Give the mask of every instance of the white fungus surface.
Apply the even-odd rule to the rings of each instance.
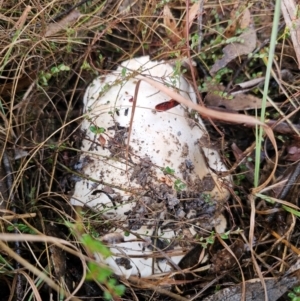
[[[213,171],[226,171],[217,151],[208,146],[200,147],[205,140],[209,141],[205,128],[199,116],[180,105],[159,113],[154,108],[159,104],[170,101],[168,96],[142,80],[137,90],[137,74],[142,74],[163,83],[176,91],[186,98],[196,103],[195,91],[185,78],[176,72],[170,64],[152,61],[146,56],[125,61],[116,71],[96,78],[87,89],[84,98],[84,107],[85,117],[81,127],[85,135],[82,144],[82,154],[77,168],[83,175],[81,180],[76,183],[74,193],[71,199],[72,205],[79,206],[86,205],[100,211],[104,216],[122,227],[113,230],[123,236],[123,241],[109,243],[114,256],[105,259],[98,255],[98,260],[105,260],[115,273],[127,277],[134,275],[145,277],[158,273],[168,272],[175,269],[183,254],[179,255],[181,248],[178,242],[183,230],[179,228],[173,229],[171,221],[192,217],[199,208],[191,209],[178,198],[178,189],[198,196],[193,204],[201,203],[201,192],[205,201],[221,202],[227,199],[228,192]],[[218,213],[211,211],[211,218],[208,223],[212,227],[218,225]],[[159,249],[153,244],[156,239],[165,242],[165,249]],[[135,94],[137,95],[135,112],[132,119]],[[124,228],[129,230],[130,236],[124,236]]]

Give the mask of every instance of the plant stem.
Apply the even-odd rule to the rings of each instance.
[[[269,84],[271,75],[272,64],[274,56],[275,49],[278,29],[280,14],[281,0],[276,0],[271,37],[270,43],[269,54],[266,73],[265,80],[263,95],[261,112],[261,116],[260,120],[264,123],[265,119],[266,104],[267,100]],[[254,186],[257,187],[259,183],[260,162],[261,152],[261,148],[263,136],[264,131],[262,126],[259,127],[256,149],[255,160]]]

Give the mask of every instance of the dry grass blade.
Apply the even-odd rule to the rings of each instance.
[[[82,260],[82,261],[90,259],[82,254],[81,254],[79,250],[74,246],[74,244],[65,240],[54,237],[44,235],[18,234],[1,233],[0,236],[1,241],[9,241],[11,242],[16,241],[20,241],[24,242],[28,241],[37,242],[44,242],[51,243],[55,244],[62,249],[72,254],[79,256]]]
[[[182,301],[188,301],[189,299],[169,291],[162,288],[158,285],[151,284],[151,283],[145,280],[136,277],[132,277],[131,276],[130,281],[136,285],[137,285],[142,288],[145,288],[153,290],[154,292],[158,292],[170,297],[171,297],[175,300]]]
[[[42,299],[39,293],[39,291],[35,283],[34,284],[34,280],[28,275],[29,274],[23,271],[20,271],[20,275],[21,273],[27,280],[30,286],[30,288],[32,291],[32,293],[36,299],[36,300],[41,301],[42,301]]]
[[[289,248],[296,254],[299,256],[300,254],[300,250],[293,245],[287,240],[285,239],[277,233],[275,231],[271,231],[271,233],[275,238],[279,240],[283,243]]]
[[[221,235],[217,234],[217,237],[219,241],[225,248],[233,257],[238,265],[239,268],[241,273],[242,279],[242,291],[241,300],[245,300],[246,298],[246,294],[245,277],[243,271],[243,270],[239,261],[239,260],[231,249],[223,240],[220,236]]]
[[[31,6],[27,6],[19,19],[16,23],[14,27],[17,30],[21,30],[23,27],[28,16],[28,15],[32,8]]]
[[[7,252],[11,258],[15,258],[14,259],[25,267],[45,282],[52,288],[56,291],[59,292],[61,291],[61,288],[50,278],[44,273],[28,262],[28,261],[17,254],[2,241],[0,241],[0,246],[3,251]],[[68,297],[72,297],[71,299],[76,301],[80,301],[80,299],[65,291],[64,294]]]
[[[249,246],[251,253],[252,260],[255,270],[258,275],[264,290],[265,294],[265,301],[268,301],[268,296],[267,287],[265,282],[264,277],[259,266],[255,257],[254,250],[253,251],[254,241],[254,237],[255,217],[255,199],[253,195],[249,195],[249,197],[251,208],[250,220],[249,239]]]
[[[1,216],[0,220],[1,219],[5,220],[7,221],[17,219],[21,219],[32,218],[36,217],[36,213],[28,213],[26,214],[19,214],[7,215]]]

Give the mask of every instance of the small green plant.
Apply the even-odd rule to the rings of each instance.
[[[234,36],[236,37],[232,37],[226,40],[225,42],[226,44],[237,43],[243,43],[245,42],[244,39]]]
[[[222,78],[224,75],[228,75],[232,73],[234,73],[232,72],[234,71],[229,68],[225,67],[221,69],[215,74],[214,79],[214,81],[217,83],[221,83]]]
[[[66,32],[67,36],[68,43],[67,44],[66,49],[67,53],[72,53],[73,47],[72,47],[74,43],[73,40],[73,38],[76,33],[76,31],[72,28],[67,28]]]
[[[233,95],[231,95],[227,92],[221,91],[217,92],[219,93],[219,96],[225,99],[231,100],[232,98],[233,100]]]
[[[220,237],[225,240],[226,239],[228,239],[230,234],[231,234],[231,231],[230,230],[224,233],[220,234]]]
[[[65,150],[67,146],[66,143],[62,143],[58,144],[54,143],[52,144],[50,144],[49,147],[52,151],[53,150],[61,151]]]
[[[17,229],[22,233],[36,234],[36,232],[35,231],[25,224],[19,223],[20,224],[16,224],[7,226],[7,231],[12,232],[13,232]]]
[[[122,296],[125,291],[125,286],[118,284],[116,280],[113,276],[113,271],[107,266],[103,264],[93,261],[89,261],[87,264],[87,269],[86,280],[96,281],[102,284],[105,289],[104,292],[104,296],[105,300],[114,300],[119,297]],[[89,234],[81,234],[81,229],[80,225],[75,225],[70,223],[66,223],[69,228],[71,229],[75,236],[77,236],[79,240],[86,249],[91,253],[97,253],[101,254],[105,258],[106,258],[112,255],[109,249],[100,241],[94,238]]]
[[[121,73],[122,77],[125,77],[126,75],[127,70],[124,66],[124,69],[123,67]]]
[[[246,171],[247,173],[247,169],[245,165],[246,164],[242,164],[240,165],[241,171],[242,173],[238,174],[235,175],[233,181],[234,179],[234,183],[236,186],[240,186],[242,184],[243,180],[247,179],[246,178],[245,174],[243,172]]]
[[[105,132],[106,130],[105,128],[96,126],[92,125],[94,126],[92,126],[89,128],[92,133],[97,134],[101,134]]]
[[[112,254],[111,253],[108,248],[99,241],[93,238],[91,235],[87,234],[83,234],[80,239],[84,246],[88,247],[89,251],[94,252],[92,253],[97,252],[101,253],[104,257],[108,257]]]
[[[167,166],[167,167],[164,168],[163,171],[165,174],[173,175],[175,172],[175,170]]]
[[[202,193],[202,196],[205,202],[211,205],[213,205],[212,199],[210,194],[208,193]]]
[[[102,265],[95,262],[88,262],[88,271],[86,277],[87,280],[94,280],[99,282],[104,285],[106,289],[104,292],[104,297],[107,301],[113,299],[118,296],[118,297],[122,296],[126,288],[122,285],[117,284],[116,279],[112,278],[113,271],[107,266]],[[99,253],[106,257],[112,256],[109,249],[99,241],[94,238],[88,234],[84,234],[81,238],[81,242],[93,253]]]
[[[185,189],[186,187],[186,186],[181,180],[177,179],[176,179],[174,183],[174,186],[175,190],[179,192]]]
[[[187,71],[184,68],[182,71],[182,65],[180,61],[178,59],[175,64],[175,66],[173,74],[171,77],[171,79],[172,85],[177,86],[180,80],[180,76]]]
[[[54,76],[60,73],[61,72],[66,71],[70,71],[70,67],[63,64],[60,64],[60,65],[52,67],[50,70],[50,72],[46,72],[42,71],[40,72],[38,78],[39,76],[39,83],[44,86],[46,86],[48,85],[48,81]]]
[[[293,288],[293,291],[288,293],[288,297],[289,297],[291,301],[300,301],[300,286],[297,286]]]
[[[192,34],[190,38],[191,42],[191,48],[192,50],[199,45],[200,38],[198,33],[194,34]]]
[[[83,70],[92,71],[93,71],[93,69],[90,64],[86,61],[84,61],[81,66],[80,68]]]
[[[216,232],[212,231],[209,237],[204,237],[206,238],[201,237],[200,239],[200,243],[203,248],[207,248],[209,246],[207,245],[212,245],[214,243],[215,239],[215,233]]]

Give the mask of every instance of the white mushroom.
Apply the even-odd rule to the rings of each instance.
[[[83,177],[76,184],[74,194],[71,199],[72,204],[78,206],[86,205],[97,209],[107,218],[119,224],[115,231],[122,234],[126,228],[131,234],[124,237],[124,241],[110,244],[114,256],[104,260],[111,266],[115,273],[128,277],[132,275],[148,276],[154,273],[167,272],[175,268],[181,257],[174,250],[179,249],[179,237],[183,226],[171,227],[172,221],[198,217],[201,210],[205,216],[198,222],[198,226],[210,229],[217,225],[216,219],[220,214],[220,207],[229,194],[213,171],[226,171],[217,151],[207,145],[200,147],[200,141],[209,141],[204,125],[200,117],[182,106],[178,105],[165,94],[142,80],[138,86],[137,74],[142,74],[163,83],[183,96],[196,102],[195,92],[186,79],[168,63],[150,61],[148,56],[127,60],[115,71],[95,79],[87,89],[84,99],[85,118],[80,128],[86,133],[82,143],[82,154],[78,165]],[[166,249],[160,249],[154,245],[154,241],[165,241]],[[159,112],[155,109],[169,105],[173,108]],[[172,247],[176,255],[170,255]],[[168,258],[156,260],[156,256]],[[178,196],[181,190],[183,197]]]

